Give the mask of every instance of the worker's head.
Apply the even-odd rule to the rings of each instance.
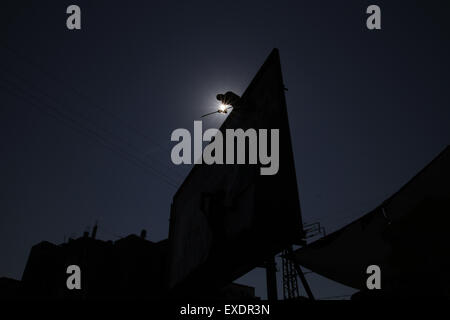
[[[229,91],[224,94],[219,94],[216,96],[217,100],[221,101],[223,104],[228,105],[233,105],[237,104],[240,99],[240,97],[236,94],[230,91]]]
[[[216,99],[220,101],[223,102],[224,96],[224,94],[217,94],[216,98],[218,98]]]

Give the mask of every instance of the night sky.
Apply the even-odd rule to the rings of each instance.
[[[114,240],[145,228],[151,241],[157,241],[168,237],[168,221],[172,196],[190,169],[188,165],[177,167],[170,161],[171,133],[178,128],[193,130],[193,121],[216,107],[215,94],[231,90],[241,95],[274,46],[280,50],[292,139],[304,222],[321,222],[329,234],[372,209],[396,191],[440,152],[450,142],[449,69],[449,8],[445,1],[261,1],[248,2],[188,1],[182,3],[170,1],[0,1],[0,276],[21,277],[31,246],[43,240],[59,243],[70,237],[78,237],[98,221],[100,238]],[[309,273],[308,278],[316,297],[350,294],[353,290]],[[82,7],[82,30],[70,31],[66,28],[66,9],[71,3]],[[375,3],[381,7],[382,30],[370,31],[366,28],[366,7]],[[258,296],[266,297],[264,271],[259,269],[242,278],[240,282],[256,286]],[[225,117],[217,114],[204,119],[203,128],[218,128]]]

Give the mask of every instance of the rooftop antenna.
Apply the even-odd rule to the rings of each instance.
[[[93,239],[97,238],[96,237],[98,226],[98,221],[96,221],[91,234],[91,238]]]

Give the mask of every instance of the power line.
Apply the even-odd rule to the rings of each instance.
[[[45,112],[58,120],[62,120],[76,130],[81,133],[90,137],[93,137],[105,147],[114,152],[119,154],[127,160],[141,168],[145,169],[157,175],[169,185],[176,189],[177,185],[168,177],[160,172],[150,165],[146,163],[127,151],[119,148],[110,142],[106,141],[105,138],[87,126],[81,124],[71,117],[65,114],[56,108],[48,104],[42,103],[39,106],[35,101],[27,99],[22,95],[14,92],[6,86],[2,86],[0,88],[12,95],[22,99],[32,105],[39,110]],[[12,86],[22,91],[24,90],[10,82]]]
[[[98,126],[100,130],[101,130],[105,133],[108,134],[117,139],[117,138],[121,140],[130,147],[134,149],[139,154],[143,155],[144,158],[150,155],[147,153],[141,152],[141,150],[137,147],[132,144],[126,139],[105,129],[102,128],[95,123],[90,119],[84,115],[77,112],[72,112],[72,113],[85,120],[94,126]],[[48,94],[44,92],[39,90],[40,89],[35,86],[34,86],[40,94],[44,96],[55,103],[57,103],[55,99],[53,98]],[[27,82],[24,78],[17,74],[18,73],[11,72],[11,70],[7,70],[11,73],[24,82]],[[160,159],[155,158],[151,159],[154,160],[164,167],[166,166],[159,160]],[[67,110],[64,110],[67,112],[71,112],[65,108],[61,108]],[[177,174],[179,178],[181,178],[182,179],[181,175]],[[2,68],[0,69],[2,69],[6,71],[6,69]],[[12,83],[11,79],[9,81]],[[169,178],[173,179],[172,177]]]
[[[80,126],[77,121],[71,118],[52,107],[44,104],[45,107],[43,107],[31,100],[26,101],[23,95],[16,93],[4,86],[1,89],[12,95],[22,99],[32,105],[40,111],[43,111],[54,118],[58,120],[62,120],[74,129],[83,134],[89,137],[93,137],[104,146],[112,151],[122,155],[125,159],[133,163],[139,167],[149,170],[155,174],[159,175],[164,181],[176,189],[178,187],[164,175],[160,173],[155,169],[151,166],[143,162],[130,153],[124,150],[117,150],[105,140],[106,139],[91,129],[85,126]]]
[[[124,120],[109,110],[98,104],[92,104],[92,100],[86,95],[69,84],[63,79],[52,74],[33,60],[20,53],[7,45],[3,44],[3,49],[7,51],[15,57],[20,59],[24,61],[38,70],[51,80],[59,84],[65,83],[68,88],[76,95],[82,99],[88,102],[90,105],[113,118],[127,128],[148,141],[162,150],[170,153],[170,150],[165,147],[149,136],[141,131],[137,129],[128,122]],[[175,167],[177,169],[179,168]],[[180,175],[182,174],[178,173]]]

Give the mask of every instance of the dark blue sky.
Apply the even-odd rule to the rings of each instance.
[[[69,236],[78,236],[98,219],[100,239],[110,239],[147,229],[150,240],[167,238],[171,197],[190,167],[175,168],[170,161],[170,133],[177,128],[192,128],[194,120],[215,108],[215,94],[231,90],[241,95],[273,46],[280,50],[287,100],[303,217],[306,222],[320,222],[331,232],[369,211],[404,184],[448,144],[450,135],[448,6],[445,1],[352,1],[303,1],[205,2],[131,1],[1,1],[0,9],[0,275],[20,278],[31,246],[43,240],[59,243]],[[312,287],[317,296],[344,294],[350,290],[310,275]],[[66,7],[71,4],[80,5],[82,12],[82,31],[69,31],[66,27]],[[365,25],[368,4],[378,4],[382,11],[382,31],[368,31]],[[264,274],[260,269],[245,277],[244,282],[257,285],[257,294],[264,296]],[[216,114],[204,120],[204,127],[218,127],[224,118]]]

